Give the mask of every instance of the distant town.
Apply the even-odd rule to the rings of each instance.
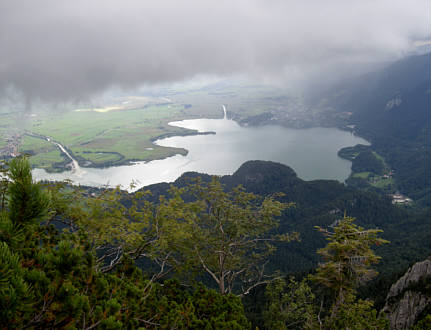
[[[14,132],[8,131],[3,138],[3,139],[6,143],[6,145],[2,148],[0,148],[0,156],[3,158],[16,157],[20,154],[18,150],[19,150],[19,147],[21,139],[21,134],[16,131]]]

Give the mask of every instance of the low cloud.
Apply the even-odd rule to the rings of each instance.
[[[413,48],[416,41],[429,39],[431,28],[431,2],[427,0],[364,0],[360,1],[338,0],[303,0],[181,0],[122,0],[79,0],[69,1],[47,0],[30,1],[24,0],[2,0],[0,4],[0,91],[12,87],[30,99],[34,98],[55,102],[83,98],[115,86],[131,88],[144,84],[152,84],[189,79],[197,75],[220,75],[245,74],[266,79],[287,79],[291,82],[305,80],[316,75],[319,70],[336,68],[340,64],[377,62],[402,57]]]

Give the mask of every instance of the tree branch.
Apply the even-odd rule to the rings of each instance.
[[[209,273],[216,282],[218,284],[220,284],[220,280],[217,277],[206,265],[198,251],[197,247],[195,245],[195,250],[202,265],[205,270],[206,271]]]

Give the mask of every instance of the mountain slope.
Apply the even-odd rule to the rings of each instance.
[[[350,188],[336,181],[330,180],[323,180],[305,181],[298,178],[295,172],[287,166],[273,162],[261,161],[250,161],[245,163],[232,175],[223,176],[221,180],[228,190],[240,184],[248,191],[265,196],[280,192],[284,193],[282,200],[286,202],[295,202],[296,207],[286,211],[280,220],[279,232],[296,231],[301,234],[301,241],[280,246],[277,252],[271,259],[270,267],[282,270],[286,272],[293,272],[311,269],[316,265],[319,260],[315,250],[326,245],[325,240],[320,233],[315,230],[314,226],[329,226],[345,214],[358,218],[358,224],[368,228],[380,228],[384,230],[383,237],[389,240],[393,243],[379,249],[378,254],[383,256],[381,268],[390,272],[407,267],[411,262],[419,260],[431,252],[431,217],[407,209],[394,206],[389,198],[376,193]],[[159,195],[167,195],[170,184],[165,183],[144,187],[153,193],[152,200],[157,200]],[[192,172],[184,174],[172,184],[183,187],[192,178],[199,176],[204,180],[209,180],[211,176]]]
[[[393,64],[381,71],[369,74],[355,80],[336,87],[330,94],[326,102],[339,112],[347,112],[352,113],[344,124],[355,125],[355,131],[371,141],[374,149],[383,157],[395,172],[395,177],[398,189],[424,205],[431,205],[431,54],[413,56]]]

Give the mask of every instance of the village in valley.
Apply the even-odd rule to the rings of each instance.
[[[17,157],[19,154],[20,156],[19,149],[21,138],[21,134],[17,131],[10,131],[5,133],[5,134],[2,138],[5,145],[2,147],[0,147],[0,157],[5,158],[10,158]]]

